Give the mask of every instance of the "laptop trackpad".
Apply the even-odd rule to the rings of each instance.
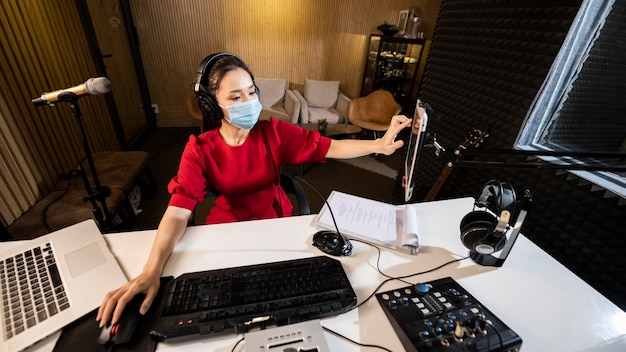
[[[95,242],[69,253],[65,256],[71,275],[75,278],[97,267],[106,263],[106,259],[98,243]]]

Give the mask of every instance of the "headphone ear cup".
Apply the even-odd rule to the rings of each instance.
[[[483,211],[473,211],[464,216],[460,223],[460,232],[461,230],[460,238],[463,244],[469,249],[473,250],[480,243],[482,239],[486,238],[492,230],[497,220],[495,217],[488,213]]]
[[[224,116],[222,110],[217,103],[214,98],[213,98],[207,94],[199,91],[196,95],[200,109],[205,113],[211,116],[216,116],[220,118]]]

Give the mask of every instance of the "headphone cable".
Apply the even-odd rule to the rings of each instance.
[[[378,291],[383,285],[390,281],[397,280],[412,285],[414,285],[408,282],[403,280],[407,278],[432,272],[442,268],[450,264],[456,263],[469,258],[469,256],[464,257],[451,260],[440,265],[424,271],[405,275],[401,276],[391,276],[382,272],[379,265],[380,261],[381,253],[382,253],[379,247],[363,241],[357,240],[356,241],[367,244],[377,249],[378,252],[376,268],[379,273],[388,278],[381,282],[367,298],[350,309],[351,310],[357,309],[363,305],[371,299]]]

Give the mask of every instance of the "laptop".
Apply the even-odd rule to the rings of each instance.
[[[91,312],[99,306],[106,293],[124,284],[127,280],[116,260],[109,250],[99,229],[93,219],[82,222],[32,240],[0,243],[0,310],[1,316],[0,351],[20,351],[61,329],[68,324]]]

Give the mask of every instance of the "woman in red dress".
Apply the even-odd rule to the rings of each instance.
[[[157,294],[163,269],[175,246],[184,233],[193,210],[211,190],[220,194],[206,219],[206,224],[273,218],[291,215],[292,205],[278,182],[280,165],[318,162],[322,162],[327,158],[348,159],[375,153],[389,155],[402,146],[404,141],[395,140],[398,133],[410,124],[412,120],[400,115],[393,117],[390,127],[382,138],[374,140],[335,140],[322,136],[316,131],[309,131],[298,126],[272,118],[258,122],[261,106],[252,73],[241,59],[231,53],[217,53],[209,56],[202,61],[196,74],[194,88],[203,117],[203,133],[197,136],[191,136],[182,155],[177,175],[169,182],[168,189],[172,196],[158,227],[156,236],[148,258],[141,274],[118,289],[107,293],[97,315],[101,326],[118,321],[126,304],[138,293],[145,293],[145,298],[140,309],[141,315],[146,313]]]

